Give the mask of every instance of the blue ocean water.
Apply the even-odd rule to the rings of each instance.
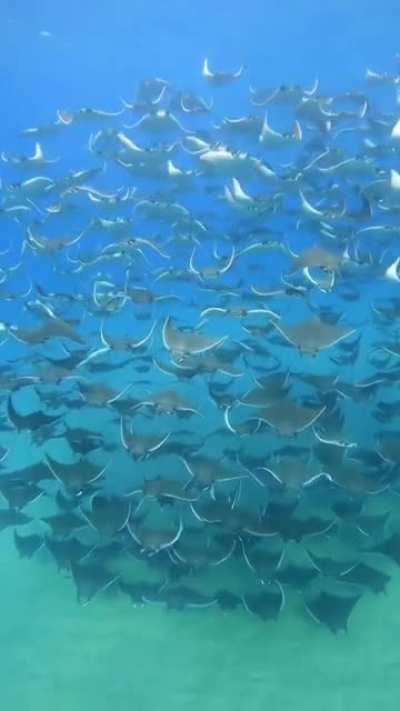
[[[5,526],[0,539],[2,579],[1,672],[4,708],[34,711],[55,706],[73,711],[89,706],[98,709],[196,709],[303,709],[365,710],[381,703],[385,711],[397,708],[399,700],[397,635],[400,630],[398,566],[383,557],[378,567],[391,577],[384,596],[366,592],[352,614],[348,632],[335,633],[309,619],[297,586],[284,584],[285,610],[278,620],[265,622],[256,611],[250,524],[229,523],[221,534],[211,517],[201,552],[216,546],[218,560],[231,550],[233,529],[235,550],[224,563],[187,571],[182,584],[195,588],[198,599],[207,600],[223,589],[247,604],[221,611],[216,604],[204,610],[175,599],[168,609],[149,588],[138,603],[110,588],[86,604],[86,587],[78,604],[71,566],[55,566],[48,543],[29,559],[18,556],[13,537],[26,534],[25,526]],[[115,112],[123,100],[133,102],[140,81],[160,77],[178,89],[214,99],[213,118],[190,123],[211,146],[222,142],[214,127],[224,119],[258,112],[249,105],[249,85],[260,89],[299,85],[308,89],[317,78],[322,96],[365,91],[365,69],[397,75],[399,4],[338,1],[327,6],[306,0],[278,2],[108,2],[2,2],[0,149],[6,157],[30,154],[35,140],[20,135],[25,128],[51,124],[60,110],[67,116],[85,106]],[[301,432],[294,440],[261,432],[249,440],[239,432],[227,441],[222,411],[209,398],[221,380],[208,374],[181,381],[164,374],[172,366],[160,332],[168,316],[188,330],[198,326],[202,309],[230,304],[228,295],[209,283],[163,279],[152,281],[166,269],[163,255],[143,244],[129,271],[130,287],[150,288],[158,295],[177,295],[180,299],[147,305],[135,301],[110,319],[82,307],[81,297],[89,300],[96,277],[110,291],[123,288],[127,264],[117,259],[77,271],[72,281],[64,251],[50,259],[21,244],[28,228],[49,238],[72,238],[98,215],[96,206],[76,207],[50,219],[46,215],[47,202],[32,195],[29,217],[2,215],[1,287],[19,295],[32,283],[33,290],[25,300],[6,295],[1,302],[2,333],[13,326],[32,328],[45,304],[70,320],[83,342],[60,341],[73,350],[88,343],[93,350],[102,347],[100,328],[102,321],[106,335],[141,340],[154,325],[156,339],[135,372],[112,358],[110,370],[69,372],[68,378],[85,377],[117,394],[129,384],[128,394],[142,403],[156,391],[174,387],[200,415],[173,419],[169,408],[132,417],[134,427],[155,438],[174,432],[202,443],[202,454],[235,469],[239,456],[251,470],[263,464],[277,469],[277,448],[303,446]],[[90,456],[97,472],[107,462],[109,467],[102,493],[120,499],[147,480],[173,478],[177,465],[172,456],[129,459],[121,446],[119,414],[106,408],[81,408],[71,380],[53,377],[42,355],[60,359],[65,354],[57,339],[33,346],[5,339],[0,352],[6,375],[1,391],[2,425],[0,447],[11,450],[2,464],[1,478],[13,475],[47,457],[54,462],[71,462],[71,451],[62,432],[9,426],[9,396],[19,412],[56,411],[71,400],[70,428],[86,427],[101,434],[105,445]],[[325,238],[310,224],[294,230],[290,206],[260,225],[232,215],[224,199],[224,187],[231,185],[231,175],[202,190],[178,191],[173,198],[208,225],[207,246],[172,239],[171,223],[154,217],[141,222],[139,234],[167,252],[170,263],[185,271],[194,245],[197,269],[228,260],[231,244],[224,231],[237,229],[239,250],[258,239],[257,227],[269,229],[298,253]],[[388,307],[383,297],[397,298],[398,284],[362,274],[361,269],[349,280],[359,296],[350,301],[316,288],[311,303],[317,309],[340,309],[342,324],[354,324],[363,339],[359,358],[340,367],[340,382],[358,384],[388,363],[368,357],[378,339],[397,343],[397,329],[388,319],[371,324],[370,301]],[[94,159],[87,149],[89,135],[105,127],[80,125],[63,133],[39,138],[46,156],[63,158],[45,171],[54,181],[97,164],[105,171],[86,182],[105,192],[127,185],[157,201],[165,188],[163,180],[115,172],[112,161]],[[378,430],[396,431],[397,413],[383,423],[370,415],[380,400],[397,403],[397,379],[392,380],[368,401],[346,393],[340,401],[347,418],[342,434],[370,456],[362,462],[371,468]],[[200,328],[214,339],[230,334],[225,366],[242,369],[247,388],[233,377],[227,392],[238,399],[271,364],[269,354],[237,356],[235,347],[258,332],[245,335],[239,319],[205,319]],[[161,563],[150,544],[142,559],[125,557],[125,541],[108,559],[108,573],[130,585],[163,585],[174,565],[178,570],[185,552],[166,554]],[[235,263],[235,279],[229,287],[247,295],[251,284],[262,290],[279,288],[281,274],[286,268],[288,255],[272,250]],[[317,376],[332,372],[331,350],[311,358],[280,342],[272,351],[280,357],[279,373]],[[48,540],[50,528],[42,520],[62,509],[55,495],[71,493],[52,475],[39,501],[16,508],[34,519],[28,530]],[[219,483],[211,489],[210,501],[228,503],[233,512],[235,499],[263,514],[265,497],[252,479],[252,486]],[[388,513],[395,523],[398,519],[398,484],[362,502],[370,524]],[[232,71],[244,64],[244,77],[233,85],[211,88],[201,75],[205,56],[216,70]],[[395,83],[366,91],[392,126],[396,120]],[[36,175],[2,161],[2,207],[8,208],[9,185]],[[261,305],[280,310],[283,322],[303,319],[308,307],[300,298],[282,304],[261,300]],[[154,518],[160,529],[166,519],[173,534],[182,522],[181,510],[164,499]],[[85,239],[71,258],[89,257],[112,241],[96,233]],[[364,248],[367,255],[397,257],[395,239]],[[43,382],[16,391],[8,373],[12,363],[14,376],[39,376]],[[355,543],[346,516],[341,546],[352,560]],[[280,132],[292,130],[280,108],[267,109]],[[286,170],[292,158],[290,153],[267,158],[277,172]],[[140,517],[147,505],[140,503],[132,529],[140,542],[145,530]],[[296,385],[310,407],[321,405],[315,390]],[[387,173],[400,167],[397,153],[381,160]],[[190,532],[199,519],[185,507],[183,526]],[[126,130],[141,145],[155,146],[158,140]],[[324,517],[326,501],[316,492],[313,512]],[[191,457],[182,449],[179,472],[182,478]],[[350,134],[344,150],[357,155],[358,145]],[[110,216],[137,217],[130,205]],[[319,183],[310,182],[314,203],[320,205]],[[358,479],[347,503],[359,504]],[[188,170],[192,165],[190,157],[181,156],[177,165]],[[25,267],[14,276],[7,271],[21,259]],[[231,412],[235,427],[250,414]],[[142,113],[131,112],[125,122],[134,124]],[[399,224],[396,209],[384,223]],[[383,222],[377,208],[370,225]],[[243,147],[251,153],[252,143],[245,137]],[[264,580],[256,592],[271,589]]]

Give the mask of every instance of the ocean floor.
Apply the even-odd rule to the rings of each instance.
[[[158,606],[133,607],[126,596],[99,597],[85,607],[77,603],[72,582],[66,575],[56,573],[53,565],[18,559],[9,532],[2,532],[0,540],[1,579],[0,671],[2,706],[6,711],[82,711],[132,711],[196,710],[219,711],[365,711],[379,706],[384,711],[397,710],[400,699],[399,671],[400,667],[400,571],[395,571],[386,595],[364,597],[353,613],[349,633],[335,636],[309,619],[301,610],[291,606],[277,622],[264,623],[242,611],[223,613],[216,609],[173,612]]]

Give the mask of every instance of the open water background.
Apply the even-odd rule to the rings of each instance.
[[[370,711],[378,706],[384,711],[395,711],[400,703],[400,572],[395,570],[386,595],[365,597],[354,612],[349,634],[335,637],[292,609],[276,623],[263,623],[241,611],[222,614],[216,609],[176,612],[153,606],[134,608],[126,597],[100,597],[85,608],[77,604],[70,578],[56,573],[45,557],[33,561],[19,560],[8,531],[0,535],[0,706],[6,711],[109,711],[165,711],[265,711]],[[43,0],[2,0],[0,7],[0,149],[20,153],[18,130],[52,120],[58,107],[92,106],[113,109],[121,97],[130,98],[140,79],[156,75],[202,92],[201,66],[204,56],[209,56],[213,67],[229,68],[245,63],[255,86],[276,86],[282,83],[310,85],[317,75],[326,93],[360,87],[366,66],[390,72],[395,51],[399,51],[400,6],[396,1],[338,0],[322,4],[311,0],[183,1],[95,0],[58,2]],[[20,450],[12,463],[29,464],[29,456]],[[5,320],[10,306],[1,304],[1,320]],[[234,113],[234,99],[228,98],[227,113]],[[69,167],[79,167],[72,152]],[[49,38],[39,34],[44,30],[52,34]]]

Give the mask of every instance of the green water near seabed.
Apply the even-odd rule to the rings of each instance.
[[[44,561],[18,560],[10,533],[3,533],[0,539],[1,583],[0,590],[1,707],[9,711],[79,711],[83,709],[125,711],[135,710],[214,711],[303,711],[365,711],[379,706],[384,711],[397,710],[400,699],[400,605],[400,570],[395,570],[385,596],[365,595],[352,614],[349,633],[336,637],[310,620],[296,604],[290,604],[278,622],[264,623],[242,611],[221,613],[218,609],[169,611],[157,606],[134,607],[126,596],[100,597],[84,608],[76,602],[72,581],[64,574],[55,574],[54,566]]]

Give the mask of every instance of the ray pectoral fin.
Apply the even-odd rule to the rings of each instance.
[[[126,433],[125,424],[125,420],[123,416],[121,416],[120,421],[120,437],[121,443],[123,446],[125,450],[130,451],[130,447],[128,441]]]
[[[86,365],[94,359],[110,351],[110,347],[111,346],[107,345],[106,346],[99,348],[94,351],[90,352],[83,360],[78,363],[76,367],[78,368],[82,367]]]
[[[137,349],[140,348],[150,341],[153,335],[155,329],[157,325],[157,324],[156,320],[152,325],[148,334],[134,344],[132,346],[133,349]]]
[[[154,446],[150,447],[149,452],[153,453],[154,452],[159,450],[169,439],[172,433],[168,433],[159,440]]]

